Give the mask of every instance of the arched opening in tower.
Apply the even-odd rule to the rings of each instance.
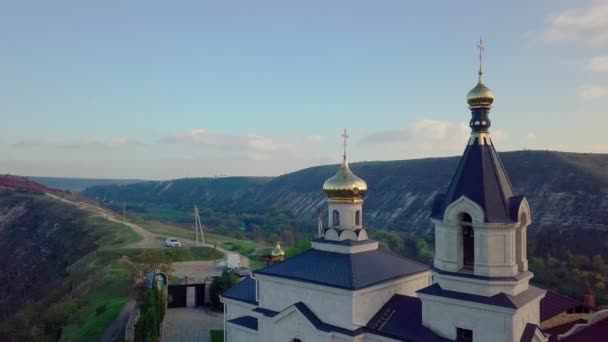
[[[460,214],[460,224],[462,231],[463,265],[464,270],[473,270],[475,258],[474,251],[474,230],[472,224],[472,219],[470,215],[466,213]]]
[[[332,214],[332,222],[333,226],[339,226],[340,224],[340,215],[338,211],[336,210],[334,210]]]
[[[355,226],[359,226],[361,225],[360,222],[360,212],[358,209],[355,214]]]

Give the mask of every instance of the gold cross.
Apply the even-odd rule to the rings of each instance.
[[[477,47],[479,51],[479,74],[481,77],[482,73],[482,62],[483,54],[485,51],[483,43],[481,36],[479,42],[477,45]]]
[[[344,131],[342,135],[341,136],[343,137],[344,141],[344,147],[343,145],[344,150],[343,157],[345,161],[346,159],[346,155],[347,141],[349,137],[345,128]]]

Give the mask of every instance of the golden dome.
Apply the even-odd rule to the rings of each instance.
[[[476,86],[472,89],[471,89],[467,95],[467,102],[471,108],[490,107],[494,100],[495,96],[492,90],[485,85],[482,80],[480,71],[479,76],[479,80]]]
[[[284,256],[285,254],[285,253],[281,248],[279,243],[277,241],[276,247],[272,250],[271,254],[273,257]]]
[[[339,198],[354,199],[363,197],[367,190],[367,185],[365,181],[357,176],[351,171],[345,157],[340,168],[334,176],[326,180],[323,185],[323,189],[330,198]]]

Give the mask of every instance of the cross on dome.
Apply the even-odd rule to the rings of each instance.
[[[483,54],[485,51],[485,50],[481,36],[479,42],[477,45],[477,47],[479,51],[479,71],[478,73],[481,78],[482,72],[482,64]]]
[[[347,141],[349,137],[349,136],[346,129],[344,129],[344,133],[340,135],[342,136],[344,141],[343,143],[343,147],[344,151],[343,152],[343,159],[346,160],[347,158],[347,152],[346,154],[347,148]]]

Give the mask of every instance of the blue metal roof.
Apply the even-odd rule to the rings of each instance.
[[[419,298],[395,294],[374,316],[368,323],[366,327],[372,332],[385,336],[405,341],[421,342],[432,341],[441,341],[441,338],[435,334],[429,329],[423,326],[422,321],[422,306]]]
[[[327,332],[332,332],[350,336],[357,336],[364,333],[369,333],[404,341],[418,342],[427,341],[444,341],[438,337],[428,329],[422,326],[421,315],[421,304],[419,299],[413,297],[409,297],[398,295],[394,295],[391,299],[374,317],[366,326],[351,330],[323,322],[308,306],[301,302],[296,303],[282,311],[289,310],[292,306],[299,311],[317,330]],[[380,327],[375,322],[381,320],[387,310],[396,310],[399,312],[392,316],[388,323]],[[274,317],[281,313],[276,311],[262,308],[255,308],[253,311],[264,315],[268,317]]]
[[[442,219],[445,211],[449,205],[461,197],[465,196],[479,205],[484,209],[486,215],[485,222],[517,222],[517,210],[524,196],[515,196],[513,189],[504,167],[493,145],[489,144],[481,145],[477,138],[472,145],[467,145],[447,192],[437,197],[433,205],[431,216],[438,219]]]
[[[367,287],[404,276],[411,275],[429,270],[428,266],[401,257],[392,253],[376,250],[352,254],[343,254],[312,249],[281,262],[256,271],[253,273],[289,279],[344,289],[355,290]]]
[[[575,308],[583,303],[577,300],[557,293],[552,291],[547,291],[546,295],[540,302],[540,321],[542,322],[558,315],[562,313]]]
[[[534,341],[534,336],[536,332],[536,331],[540,331],[540,333],[544,336],[545,336],[543,332],[539,326],[535,324],[531,323],[527,323],[525,327],[524,331],[520,340],[522,342],[530,342]]]
[[[417,293],[471,302],[514,309],[519,308],[527,304],[532,300],[536,299],[545,293],[545,290],[532,286],[531,286],[525,291],[515,296],[508,295],[504,293],[500,293],[490,297],[447,290],[442,289],[438,284],[435,284],[417,291]]]
[[[258,322],[257,318],[249,316],[242,316],[244,317],[240,317],[230,320],[227,322],[232,323],[250,329],[257,331],[258,329]]]
[[[222,297],[236,300],[245,302],[256,305],[259,303],[256,300],[256,280],[250,277],[246,277],[223,294]]]

